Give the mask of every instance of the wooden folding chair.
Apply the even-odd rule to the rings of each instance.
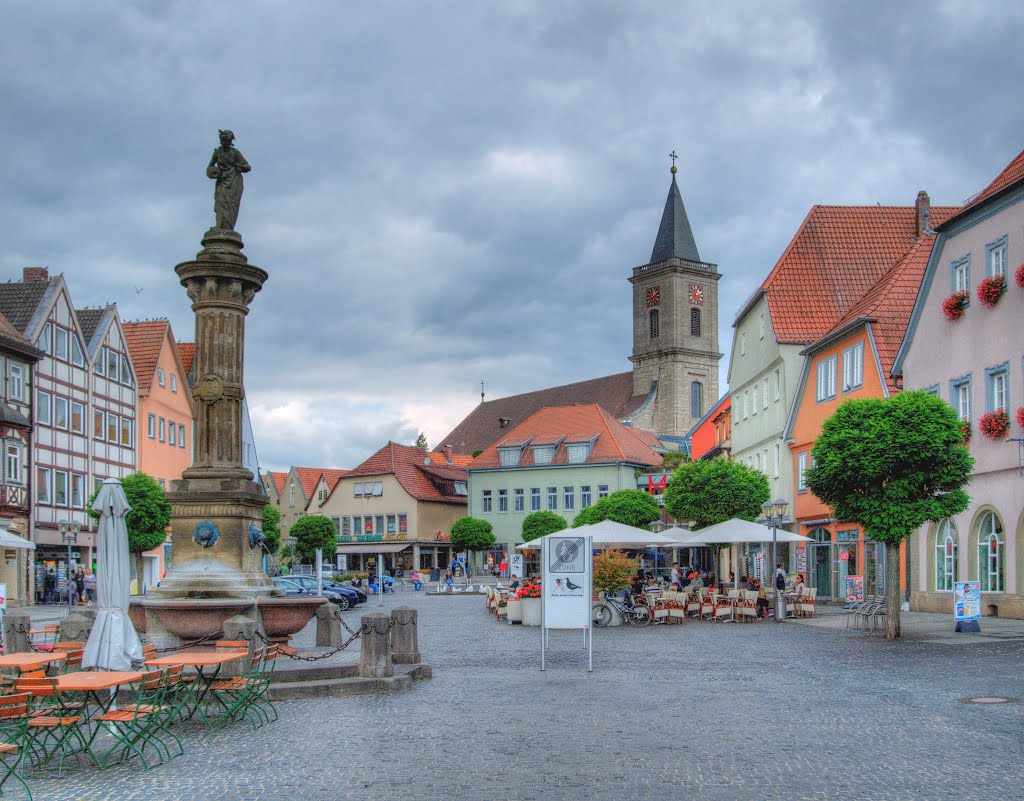
[[[0,780],[0,794],[5,783],[12,776],[24,787],[31,801],[33,796],[31,789],[21,772],[20,768],[32,746],[28,732],[28,728],[31,696],[27,693],[18,693],[0,697],[0,761],[5,769],[4,775]]]

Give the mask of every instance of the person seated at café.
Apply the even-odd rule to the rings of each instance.
[[[519,577],[514,577],[512,582],[510,583],[509,588],[513,590],[517,590],[521,586],[521,582]]]
[[[414,571],[411,575],[411,580],[414,587],[414,591],[419,591],[422,587],[423,584],[420,573],[418,571]]]
[[[798,598],[802,597],[806,589],[804,575],[801,573],[797,575],[796,582],[794,588],[794,595]]]
[[[655,594],[660,593],[660,587],[654,577],[648,574],[646,583],[643,587],[643,592],[646,593],[650,592]]]
[[[757,617],[762,618],[767,617],[768,611],[770,607],[770,603],[764,589],[762,582],[758,579],[754,579],[752,589],[756,590],[758,594],[756,601],[756,611]]]

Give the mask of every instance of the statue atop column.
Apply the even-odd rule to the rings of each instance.
[[[234,135],[231,130],[219,130],[220,146],[214,150],[206,172],[209,178],[216,179],[214,208],[216,217],[216,228],[220,229],[233,230],[237,221],[243,189],[242,173],[249,172],[251,168],[242,155],[233,145]]]

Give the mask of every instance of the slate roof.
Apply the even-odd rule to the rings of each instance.
[[[659,466],[664,458],[652,449],[657,440],[652,433],[624,426],[605,409],[596,404],[542,408],[525,420],[488,448],[475,459],[469,469],[501,468],[498,448],[507,443],[521,444],[537,437],[547,439],[553,436],[593,442],[590,455],[584,464],[627,462],[645,466]],[[552,465],[567,464],[567,441],[557,447]],[[518,464],[519,467],[533,466],[533,448],[527,445]]]
[[[751,301],[741,310],[738,321],[762,292],[766,295],[775,334],[781,343],[813,343],[830,331],[887,272],[914,247],[916,239],[916,207],[876,206],[816,206],[811,209],[794,237]],[[935,227],[957,211],[959,207],[931,207],[931,225]]]
[[[419,448],[389,441],[385,446],[348,473],[347,478],[366,476],[394,475],[409,495],[420,501],[424,501],[466,505],[468,499],[464,496],[456,496],[450,486],[454,481],[468,482],[468,473],[455,463],[457,455],[459,463],[465,461],[466,457],[453,454],[453,465],[448,465],[442,454],[426,452]]]
[[[30,342],[11,322],[3,313],[0,313],[0,346],[7,346],[21,353],[37,357],[40,357],[44,354]]]
[[[17,330],[24,334],[36,310],[51,284],[57,278],[52,278],[47,282],[14,282],[0,283],[0,310]]]
[[[190,386],[194,383],[193,366],[195,354],[195,343],[179,343],[177,345],[179,357],[182,363],[183,369],[186,379]]]
[[[656,239],[651,256],[650,263],[657,263],[674,257],[695,262],[701,262],[692,231],[678,187],[674,172]]]
[[[164,342],[168,334],[169,324],[167,320],[138,322],[126,322],[122,324],[126,342],[136,371],[139,395],[148,395],[151,390],[159,356]]]
[[[81,330],[86,343],[90,343],[107,309],[76,309],[75,312]]]
[[[837,324],[826,338],[853,324],[859,319],[872,320],[872,332],[883,374],[892,393],[898,392],[900,387],[890,374],[898,351],[903,340],[935,240],[935,236],[921,236],[908,254],[889,270]]]
[[[951,217],[946,223],[960,217],[994,197],[1020,183],[1024,178],[1024,150],[1011,161],[987,187],[966,202],[959,212]],[[939,224],[933,221],[931,226],[937,229]]]
[[[623,419],[640,407],[647,398],[647,394],[633,396],[633,372],[617,374],[501,398],[479,404],[445,437],[440,440],[434,451],[438,452],[448,443],[459,453],[471,453],[484,450],[540,409],[547,407],[569,406],[575,404],[598,404],[616,418]]]

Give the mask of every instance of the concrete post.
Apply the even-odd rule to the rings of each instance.
[[[27,611],[19,609],[12,609],[3,616],[3,644],[5,653],[27,653],[32,651],[29,635],[32,625],[30,616]]]
[[[236,615],[225,621],[223,628],[225,641],[243,642],[247,643],[246,649],[250,658],[257,647],[257,624],[254,619],[245,615]],[[222,669],[222,675],[227,677],[243,675],[248,669],[248,658],[225,663]]]
[[[317,608],[316,614],[317,621],[316,630],[316,647],[340,647],[343,643],[341,631],[341,608],[336,604],[328,602]]]
[[[68,615],[60,624],[60,640],[64,642],[80,642],[84,644],[88,639],[95,622],[95,613],[88,615],[75,611]]]
[[[361,616],[361,652],[359,668],[359,676],[365,678],[380,678],[391,677],[395,674],[390,652],[390,646],[392,622],[389,615],[379,612],[374,612]]]
[[[392,663],[397,664],[417,664],[421,662],[421,655],[418,649],[418,611],[410,607],[402,606],[393,609],[391,615],[393,623],[391,646]]]

